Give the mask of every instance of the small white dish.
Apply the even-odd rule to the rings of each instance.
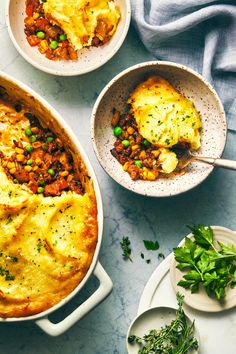
[[[164,197],[176,195],[187,191],[199,185],[213,170],[213,166],[194,161],[188,166],[185,174],[177,176],[173,178],[161,178],[154,181],[149,181],[139,180],[133,181],[128,173],[124,171],[122,166],[112,155],[110,151],[113,147],[114,143],[116,139],[111,126],[112,113],[114,108],[123,114],[127,109],[127,100],[130,94],[135,87],[149,76],[155,74],[164,78],[168,81],[186,97],[192,101],[202,117],[202,121],[203,127],[201,135],[201,141],[202,145],[198,153],[203,156],[220,157],[223,152],[226,140],[226,120],[224,110],[221,102],[217,94],[213,88],[201,75],[189,68],[177,63],[161,61],[151,61],[138,64],[123,71],[112,79],[106,86],[98,97],[93,109],[91,119],[91,133],[94,150],[101,165],[104,169],[117,183],[133,192],[147,196],[158,197]]]
[[[184,303],[197,310],[209,312],[220,312],[231,308],[236,306],[236,287],[232,289],[228,288],[226,292],[226,296],[224,301],[220,302],[215,299],[208,296],[204,288],[200,288],[199,292],[192,294],[190,290],[182,288],[176,284],[182,279],[185,272],[180,270],[176,267],[177,263],[173,255],[170,265],[170,277],[172,285],[175,291],[184,294]],[[232,244],[236,249],[236,232],[226,228],[218,226],[212,226],[215,241],[220,241],[225,244]],[[185,240],[184,238],[178,246],[179,247],[184,245]],[[192,238],[192,233],[186,236]]]
[[[143,338],[143,335],[148,333],[152,329],[160,329],[167,324],[170,324],[172,320],[176,318],[176,309],[169,307],[154,307],[150,308],[139,315],[133,320],[128,330],[126,341],[126,345],[128,354],[137,354],[140,347],[137,343],[128,343],[128,337],[132,335],[136,335]],[[199,335],[195,325],[194,326],[194,336],[198,341],[199,345]],[[193,354],[197,354],[199,352],[199,348],[198,350],[193,350],[189,353]],[[193,322],[186,316],[188,320],[189,324]]]
[[[26,17],[25,10],[25,0],[7,0],[6,11],[6,21],[10,37],[15,47],[22,56],[31,64],[37,68],[48,73],[61,76],[72,76],[84,74],[94,70],[103,65],[114,56],[121,46],[127,34],[130,25],[131,13],[130,0],[115,0],[115,3],[119,6],[121,13],[121,18],[115,33],[109,42],[100,47],[83,48],[78,54],[78,61],[54,61],[48,59],[38,51],[37,47],[31,47],[27,41],[24,31],[24,18]]]

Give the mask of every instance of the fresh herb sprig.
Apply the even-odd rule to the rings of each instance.
[[[193,226],[189,226],[193,235],[193,240],[189,238],[185,237],[185,246],[174,248],[174,254],[175,258],[178,263],[176,267],[181,270],[186,270],[188,271],[177,284],[186,289],[190,289],[192,293],[196,293],[202,284],[205,288],[208,296],[215,297],[219,300],[225,299],[226,293],[226,288],[229,287],[233,288],[236,284],[235,274],[236,268],[236,249],[231,245],[226,245],[218,241],[218,247],[215,246],[213,231],[210,226],[206,227],[200,224]]]
[[[123,252],[122,255],[124,259],[129,259],[132,263],[131,253],[131,249],[130,247],[131,243],[128,236],[124,236],[122,239],[121,243],[120,241],[120,245],[121,247]]]
[[[159,330],[154,329],[150,330],[148,334],[145,334],[142,338],[135,335],[129,336],[128,341],[130,343],[136,343],[140,345],[139,354],[149,354],[156,353],[163,354],[167,353],[184,354],[188,353],[190,350],[198,348],[198,341],[194,337],[194,322],[191,324],[189,324],[187,318],[183,309],[183,301],[184,297],[179,293],[177,293],[176,298],[177,296],[178,308],[176,311],[176,317],[171,323],[166,325]]]

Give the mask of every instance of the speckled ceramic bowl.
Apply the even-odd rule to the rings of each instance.
[[[213,167],[204,163],[196,162],[191,163],[184,175],[171,178],[161,178],[155,181],[143,181],[141,180],[133,181],[128,173],[123,170],[122,166],[110,153],[115,140],[111,126],[112,110],[114,108],[121,112],[127,111],[127,100],[134,87],[151,74],[156,74],[165,78],[186,97],[190,99],[202,116],[203,128],[201,135],[202,148],[197,152],[203,156],[216,157],[220,157],[223,152],[226,140],[226,122],[224,110],[221,101],[211,85],[198,73],[182,65],[169,62],[160,62],[156,61],[142,63],[129,68],[119,74],[112,80],[108,84],[103,90],[99,96],[95,104],[92,112],[91,127],[91,132],[94,149],[100,163],[106,172],[116,181],[124,187],[134,192],[148,196],[161,197],[176,195],[191,189],[203,181],[212,171]]]
[[[6,7],[6,21],[10,37],[14,45],[20,54],[31,64],[37,68],[51,74],[63,76],[69,76],[80,75],[94,70],[106,63],[110,59],[112,58],[121,46],[127,34],[129,27],[131,15],[130,0],[115,0],[115,3],[119,6],[121,13],[121,19],[118,25],[116,32],[108,43],[98,48],[95,47],[85,48],[78,52],[78,61],[54,61],[48,59],[38,51],[37,47],[32,47],[28,44],[24,30],[24,18],[26,17],[25,10],[25,0],[7,0],[8,3]]]

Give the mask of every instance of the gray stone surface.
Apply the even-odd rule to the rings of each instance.
[[[11,42],[6,29],[4,1],[2,0],[0,6],[0,69],[27,84],[40,94],[59,111],[74,130],[92,162],[100,184],[104,203],[104,236],[99,259],[113,281],[114,285],[113,291],[107,299],[66,333],[60,337],[52,338],[45,334],[33,323],[26,322],[20,323],[0,324],[0,354],[110,354],[125,353],[125,338],[128,327],[132,319],[136,314],[140,297],[144,287],[151,274],[159,263],[156,252],[146,251],[143,245],[143,239],[159,240],[160,246],[160,251],[167,255],[188,232],[185,224],[196,223],[225,226],[236,230],[236,175],[234,171],[220,170],[215,170],[207,180],[194,190],[173,198],[154,199],[136,195],[124,189],[106,175],[98,163],[92,149],[90,138],[90,115],[92,107],[99,92],[112,77],[129,66],[144,61],[153,59],[138,39],[135,30],[131,27],[123,45],[117,54],[104,66],[93,72],[80,77],[64,78],[56,77],[39,71],[26,62],[18,53]],[[53,319],[58,320],[67,314],[97,286],[96,282],[92,277],[81,293],[69,304],[54,315]],[[123,260],[119,243],[123,235],[129,235],[132,245],[133,263]],[[224,157],[236,160],[236,151],[235,134],[229,132]],[[145,256],[144,261],[140,256],[141,251]],[[151,262],[147,264],[145,260],[150,258]]]

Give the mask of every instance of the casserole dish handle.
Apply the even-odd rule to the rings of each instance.
[[[95,307],[108,296],[112,289],[113,284],[110,278],[100,263],[98,262],[94,270],[93,274],[96,276],[100,283],[98,289],[84,302],[63,320],[57,323],[54,323],[49,320],[48,317],[45,317],[34,322],[43,330],[43,331],[49,335],[54,336],[58,336],[62,334],[66,331],[91,310]]]

